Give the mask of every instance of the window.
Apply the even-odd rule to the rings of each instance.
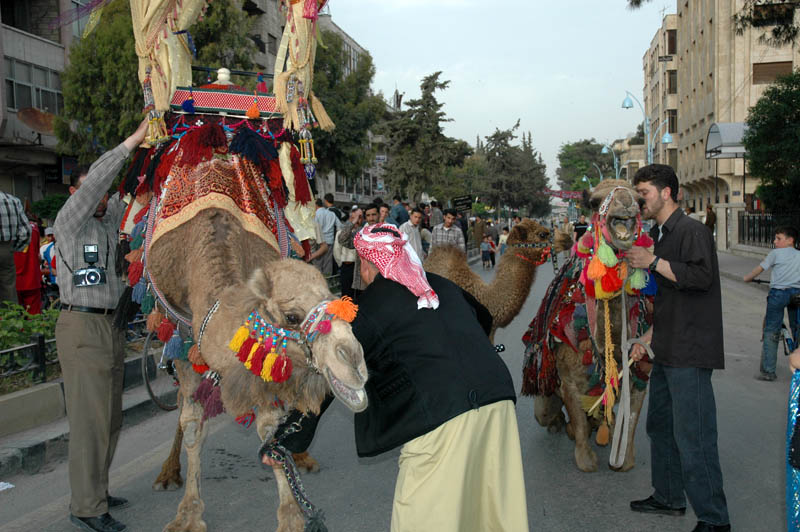
[[[12,58],[4,57],[4,65],[6,80],[6,108],[18,110],[29,107],[34,107],[57,115],[63,106],[63,100],[61,92],[61,83],[59,73],[46,68],[22,62]]]
[[[269,54],[273,55],[277,55],[278,47],[278,41],[277,37],[271,34],[268,34],[268,40],[267,45],[268,45],[267,49]]]
[[[82,37],[89,18],[87,13],[87,15],[81,18],[76,20],[72,23],[73,31],[73,36],[78,39]],[[72,0],[72,9],[81,9],[86,4],[82,1],[78,0]]]
[[[780,76],[791,74],[792,70],[792,61],[786,61],[782,62],[776,62],[754,63],[752,66],[752,84],[768,84],[773,82]]]
[[[667,149],[668,161],[668,165],[672,167],[673,169],[677,171],[678,163],[678,158],[677,149]]]
[[[668,109],[667,111],[668,127],[668,131],[671,135],[677,133],[677,126],[678,128],[677,119],[677,110],[673,109]]]
[[[677,70],[669,70],[667,73],[667,90],[668,94],[677,94]]]
[[[30,13],[30,6],[31,2],[20,0],[2,0],[0,11],[0,15],[2,18],[2,23],[30,33],[32,28]]]
[[[767,4],[754,5],[752,13],[752,24],[756,27],[760,27],[774,25],[788,25],[792,24],[794,17],[794,6],[790,3],[765,3]]]
[[[667,55],[675,55],[677,52],[677,30],[667,30]]]

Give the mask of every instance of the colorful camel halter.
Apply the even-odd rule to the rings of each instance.
[[[538,243],[526,243],[512,244],[508,246],[509,248],[536,249],[543,249],[538,259],[533,260],[518,253],[513,254],[517,257],[538,267],[548,260],[551,254],[551,244],[548,242],[540,242]]]
[[[239,328],[228,345],[232,352],[237,353],[237,357],[251,373],[262,378],[266,382],[284,382],[290,378],[293,369],[291,360],[286,354],[288,341],[294,341],[304,349],[308,366],[318,373],[319,369],[314,361],[312,343],[321,335],[329,334],[333,318],[351,322],[355,318],[358,308],[349,297],[345,296],[338,300],[329,300],[321,302],[311,310],[300,325],[298,330],[287,329],[268,322],[254,309],[248,317],[244,325]]]

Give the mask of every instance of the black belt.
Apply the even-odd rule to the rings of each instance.
[[[114,313],[114,309],[99,308],[82,306],[74,305],[67,305],[65,310],[72,311],[99,314],[106,315],[110,315]]]

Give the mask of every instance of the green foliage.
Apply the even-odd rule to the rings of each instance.
[[[58,148],[61,153],[76,156],[81,163],[90,163],[101,153],[115,146],[133,132],[141,121],[143,104],[142,91],[138,78],[138,65],[128,0],[115,0],[104,8],[100,22],[91,34],[75,43],[70,50],[70,64],[62,74],[64,113],[56,117],[55,132],[59,142]],[[197,47],[198,57],[194,62],[211,66],[224,66],[234,69],[249,69],[253,66],[249,58],[254,49],[254,43],[246,36],[253,22],[236,2],[212,2],[204,20],[192,26],[189,30]],[[197,76],[196,80],[204,82],[205,76]]]
[[[370,165],[373,154],[368,141],[368,131],[374,130],[379,121],[385,117],[387,112],[386,104],[381,96],[372,94],[370,87],[375,71],[371,56],[366,54],[360,56],[355,70],[345,76],[345,57],[344,44],[340,35],[329,31],[323,31],[321,36],[326,48],[318,47],[315,62],[313,89],[336,126],[332,132],[314,131],[315,150],[319,159],[318,172],[326,173],[332,170],[350,180],[360,178],[364,168]]]
[[[630,139],[630,145],[640,145],[645,144],[645,136],[643,123],[638,123],[635,135]]]
[[[743,140],[747,153],[748,172],[762,180],[757,193],[769,210],[776,214],[786,213],[797,210],[797,199],[800,195],[800,123],[800,69],[792,74],[778,79],[773,85],[769,86],[748,115],[747,120],[748,129]]]
[[[0,350],[8,349],[17,346],[31,343],[31,337],[35,334],[43,334],[47,340],[55,336],[55,325],[59,314],[58,310],[52,309],[44,310],[38,315],[31,315],[20,305],[6,301],[0,304]]]
[[[445,90],[450,81],[439,81],[441,72],[436,72],[422,79],[420,98],[408,101],[406,110],[398,112],[386,124],[390,157],[385,167],[387,180],[395,190],[411,197],[415,197],[423,191],[431,189],[434,184],[442,181],[449,168],[461,166],[467,156],[472,153],[472,149],[465,141],[444,136],[442,123],[450,121],[442,110],[443,104],[436,99],[435,92]]]
[[[606,179],[615,175],[612,154],[601,154],[603,144],[597,142],[592,138],[564,144],[560,148],[558,155],[559,167],[556,171],[558,182],[562,190],[578,190],[586,187],[581,178],[585,175],[591,179],[600,178],[593,163],[597,165]]]
[[[41,200],[34,202],[31,206],[32,213],[40,218],[54,220],[58,212],[67,200],[69,196],[63,194],[47,195]]]

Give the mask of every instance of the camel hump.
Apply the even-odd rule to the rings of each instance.
[[[437,274],[446,278],[452,278],[448,273],[457,268],[459,269],[468,268],[466,254],[461,248],[453,245],[439,245],[432,249],[424,263],[424,269],[429,272]]]

